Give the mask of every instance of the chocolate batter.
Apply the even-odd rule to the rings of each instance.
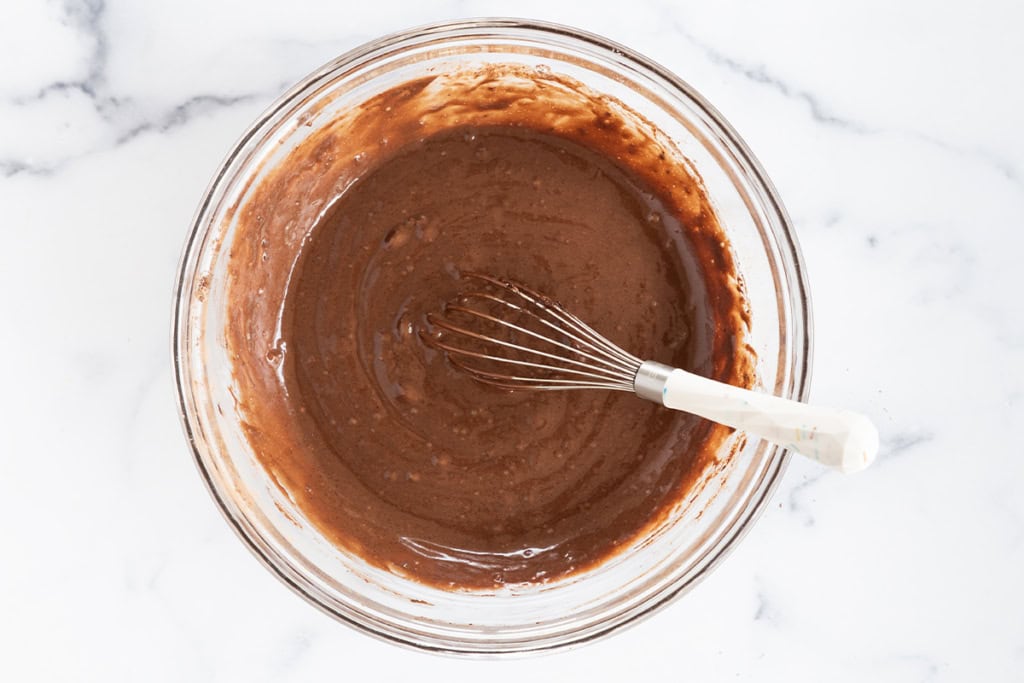
[[[519,280],[551,296],[630,352],[736,384],[750,385],[753,355],[745,345],[746,310],[727,243],[698,181],[684,160],[637,115],[563,77],[493,66],[484,71],[411,83],[377,97],[314,136],[269,175],[240,214],[230,289],[234,303],[225,336],[236,356],[235,376],[248,438],[266,468],[308,518],[339,546],[378,566],[439,587],[488,588],[507,583],[548,581],[596,565],[660,521],[718,458],[727,429],[617,392],[510,392],[474,382],[419,338],[427,318],[466,287],[459,272],[474,271]]]

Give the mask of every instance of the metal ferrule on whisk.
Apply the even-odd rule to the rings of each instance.
[[[670,366],[654,361],[645,361],[640,365],[633,382],[634,391],[639,397],[662,404],[667,379],[674,368]]]

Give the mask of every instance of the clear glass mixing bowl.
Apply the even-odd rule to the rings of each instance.
[[[259,559],[299,595],[336,618],[377,637],[418,648],[449,653],[494,654],[544,651],[591,641],[641,619],[683,594],[717,565],[765,507],[789,460],[785,451],[761,441],[736,438],[728,445],[734,452],[666,522],[613,559],[588,572],[555,583],[481,592],[441,591],[375,568],[331,545],[263,471],[241,430],[232,395],[232,365],[222,336],[230,305],[224,289],[239,210],[264,174],[331,115],[404,82],[431,73],[485,63],[511,63],[551,69],[615,97],[646,118],[677,144],[702,177],[732,243],[752,309],[751,341],[757,352],[761,388],[785,397],[807,398],[810,360],[810,308],[804,271],[796,239],[777,193],[746,145],[721,115],[684,81],[641,55],[605,39],[564,26],[505,19],[486,19],[433,25],[388,36],[347,53],[307,77],[279,99],[246,131],[218,170],[197,211],[178,273],[173,325],[174,361],[182,421],[202,476],[226,518]]]

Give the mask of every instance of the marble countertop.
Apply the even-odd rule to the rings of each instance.
[[[1014,430],[1024,425],[1024,323],[1018,279],[1024,247],[1024,44],[1024,6],[1014,2],[682,2],[634,0],[625,14],[588,2],[275,2],[83,0],[13,0],[0,6],[0,355],[6,363],[0,403],[0,679],[192,681],[381,680],[571,680],[998,681],[1024,679],[1024,449]],[[340,626],[300,600],[258,564],[223,521],[197,475],[177,418],[168,344],[172,280],[192,213],[216,165],[245,126],[287,86],[337,54],[386,32],[443,19],[486,15],[527,16],[578,25],[634,47],[679,73],[719,107],[750,144],[778,186],[796,225],[810,272],[817,324],[813,398],[869,412],[880,426],[883,448],[876,467],[848,478],[794,460],[769,510],[724,564],[682,601],[616,637],[565,654],[506,662],[453,660],[397,649]]]

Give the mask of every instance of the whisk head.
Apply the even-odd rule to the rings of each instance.
[[[579,389],[606,389],[633,392],[635,379],[642,361],[618,347],[548,297],[518,283],[477,273],[463,273],[464,277],[478,285],[446,305],[442,313],[427,315],[430,330],[421,330],[421,336],[428,345],[445,352],[450,362],[479,381],[510,389],[558,390]]]

